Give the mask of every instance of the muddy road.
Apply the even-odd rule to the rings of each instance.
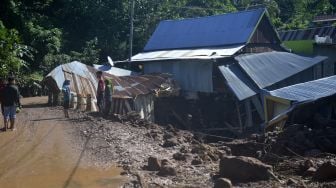
[[[124,183],[125,177],[120,176],[121,170],[113,165],[113,162],[103,167],[95,165],[90,161],[90,157],[86,157],[86,151],[87,141],[76,139],[71,135],[73,123],[71,120],[65,119],[60,109],[56,110],[45,106],[47,99],[46,97],[37,97],[33,98],[26,98],[22,100],[24,109],[18,114],[17,131],[0,132],[0,187],[5,188],[19,188],[23,187],[27,188],[64,187],[119,187]],[[3,126],[3,122],[1,122],[0,126]]]
[[[200,133],[178,129],[172,125],[162,126],[140,119],[136,113],[130,113],[124,116],[112,116],[106,119],[95,113],[70,110],[70,119],[65,119],[61,107],[46,107],[47,98],[38,97],[23,99],[24,108],[18,115],[17,131],[0,132],[0,188],[45,188],[118,187],[129,188],[150,187],[191,187],[195,188],[214,187],[234,187],[329,187],[336,187],[336,155],[332,149],[322,149],[328,146],[334,146],[332,138],[336,136],[336,127],[313,130],[303,125],[293,125],[280,132],[254,134],[244,138],[236,138],[216,137],[217,141],[207,141],[208,136]],[[307,140],[315,142],[309,144]]]

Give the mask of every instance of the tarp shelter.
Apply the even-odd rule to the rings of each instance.
[[[264,93],[264,98],[266,127],[282,126],[286,123],[289,113],[299,106],[304,104],[311,103],[315,103],[321,99],[336,95],[336,76],[328,77],[316,80],[298,84],[282,88],[272,91]]]
[[[146,75],[132,76],[116,76],[103,72],[104,79],[111,79],[114,87],[112,110],[112,113],[119,114],[125,114],[131,111],[135,111],[140,113],[141,117],[150,120],[154,120],[154,99],[159,91],[169,87],[170,91],[178,89],[177,83],[172,80],[170,75],[162,73]],[[57,97],[61,90],[64,80],[67,79],[71,81],[70,84],[71,92],[78,96],[79,94],[83,97],[88,97],[89,95],[94,103],[91,110],[96,110],[96,91],[98,81],[95,74],[98,70],[93,67],[83,64],[77,61],[66,64],[60,65],[53,70],[45,77],[44,82],[53,94]]]

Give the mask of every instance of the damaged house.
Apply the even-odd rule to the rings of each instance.
[[[287,122],[287,124],[304,124],[314,128],[321,126],[324,128],[328,126],[334,127],[336,121],[336,76],[332,76],[316,80],[285,87],[264,93],[264,98],[266,126],[267,131],[276,128],[283,128]]]
[[[206,17],[177,20],[167,20],[160,23],[146,45],[142,52],[132,57],[132,64],[142,64],[144,74],[155,73],[167,73],[172,74],[174,79],[180,84],[183,97],[158,100],[155,114],[159,123],[170,123],[174,121],[189,129],[191,124],[196,129],[210,130],[212,127],[214,131],[228,129],[240,132],[264,121],[264,110],[260,96],[260,92],[264,89],[274,89],[323,77],[320,64],[327,58],[323,57],[305,57],[287,52],[281,45],[281,41],[268,16],[266,9],[251,10]]]
[[[138,112],[141,118],[154,121],[154,99],[163,95],[168,95],[179,92],[179,88],[170,75],[163,73],[143,75],[133,76],[117,76],[104,72],[103,73],[104,79],[109,79],[113,82],[114,89],[111,113],[123,115],[133,111]],[[45,78],[43,82],[49,88],[49,102],[55,105],[60,104],[61,100],[61,90],[64,80],[70,80],[70,87],[72,95],[72,108],[73,108],[85,111],[97,111],[97,103],[96,94],[98,81],[95,74],[99,70],[92,67],[76,61],[69,63],[60,65],[50,72]],[[118,74],[123,75],[132,73],[122,69]],[[113,70],[114,72],[119,70],[118,68]]]

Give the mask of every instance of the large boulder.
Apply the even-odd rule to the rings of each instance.
[[[160,170],[161,167],[160,162],[156,157],[151,156],[148,158],[148,162],[147,169],[150,171],[156,171]]]
[[[336,162],[333,160],[322,164],[317,170],[314,175],[314,179],[318,181],[329,181],[336,180]]]
[[[174,167],[169,165],[166,165],[161,167],[159,172],[158,173],[159,176],[176,176],[177,174],[177,173]]]
[[[228,178],[234,182],[234,183],[239,182],[250,182],[262,180],[269,180],[273,175],[272,170],[272,166],[263,163],[257,159],[251,157],[237,156],[223,156],[220,162],[220,176],[226,178]]]
[[[230,180],[226,178],[220,178],[218,179],[217,179],[215,183],[214,188],[231,188],[232,186],[232,184]]]

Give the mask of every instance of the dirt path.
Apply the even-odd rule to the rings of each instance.
[[[102,169],[92,166],[85,158],[85,147],[87,143],[76,143],[71,135],[67,132],[73,124],[68,120],[64,119],[60,110],[52,110],[42,105],[48,100],[44,97],[31,98],[23,99],[24,110],[18,114],[17,130],[13,132],[9,131],[0,133],[0,187],[7,188],[19,188],[23,187],[27,188],[32,187],[36,188],[41,187],[103,187],[117,187],[122,185],[125,180],[120,174],[120,169],[113,167],[106,169]],[[78,149],[73,149],[75,145]]]

